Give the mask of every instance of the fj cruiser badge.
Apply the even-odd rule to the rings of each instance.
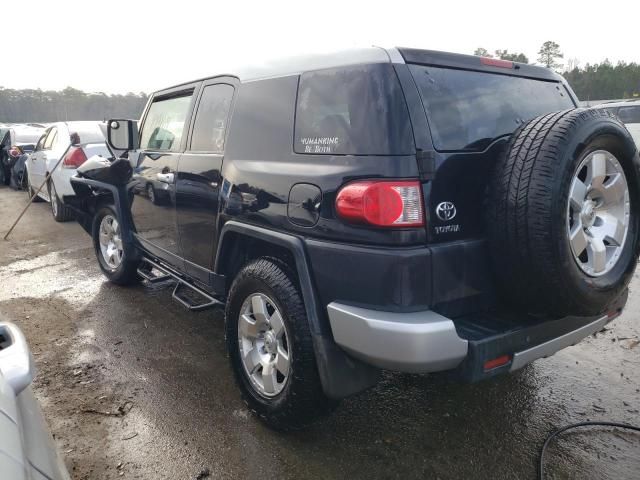
[[[451,202],[446,201],[438,204],[436,208],[436,214],[439,219],[443,221],[449,221],[455,218],[457,212],[455,205]]]

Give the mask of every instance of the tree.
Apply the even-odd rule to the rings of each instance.
[[[577,61],[573,60],[567,63],[574,68],[567,68],[563,75],[581,100],[605,100],[610,99],[633,98],[640,96],[640,65],[636,63],[619,62],[614,66],[608,59],[599,64],[587,64],[581,68]]]
[[[477,56],[488,57],[492,57],[492,56],[485,48],[479,47],[474,51],[474,55]]]
[[[506,50],[495,50],[495,56],[503,60],[508,60],[521,63],[529,63],[528,57],[522,53],[510,53]]]
[[[545,41],[541,47],[538,53],[539,54],[538,61],[548,68],[556,69],[561,67],[562,63],[556,61],[564,57],[560,50],[560,46],[556,43],[552,41]]]
[[[101,92],[93,93],[88,93],[69,87],[61,91],[47,91],[27,89],[23,90],[0,88],[0,122],[36,122],[40,123],[71,120],[101,120],[111,118],[138,118],[147,101],[147,96],[143,93],[137,94],[129,93],[125,95],[107,95]]]

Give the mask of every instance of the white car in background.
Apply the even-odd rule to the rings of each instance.
[[[15,324],[4,322],[0,319],[0,479],[5,480],[69,480],[69,475],[60,457],[36,399],[30,386],[34,373],[33,361],[24,336]]]
[[[617,116],[625,125],[631,134],[637,146],[640,150],[640,100],[628,100],[628,101],[608,103],[599,105],[594,108],[604,108]]]
[[[99,155],[109,159],[112,155],[106,144],[101,124],[105,122],[87,121],[75,121],[73,122],[58,122],[50,125],[38,142],[35,150],[30,156],[26,164],[29,194],[33,195],[45,181],[49,172],[53,172],[50,179],[38,193],[38,198],[50,202],[52,213],[56,221],[63,222],[73,219],[73,212],[65,203],[65,197],[70,197],[75,195],[69,179],[76,173],[76,169],[92,156]],[[56,166],[61,159],[60,165]]]

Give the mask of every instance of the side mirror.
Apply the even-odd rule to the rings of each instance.
[[[17,395],[27,387],[31,382],[35,373],[35,369],[31,355],[24,336],[17,326],[8,322],[0,322],[0,374],[12,388]]]
[[[114,150],[125,150],[129,151],[137,149],[139,140],[137,122],[136,120],[120,119],[110,119],[107,124],[107,144]]]

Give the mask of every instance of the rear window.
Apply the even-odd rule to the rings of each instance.
[[[315,154],[390,155],[399,155],[415,153],[407,107],[395,72],[390,64],[374,64],[315,71],[302,74],[300,78],[296,115],[294,151],[298,153]]]
[[[496,138],[513,133],[519,125],[541,114],[576,107],[562,84],[558,83],[505,75],[416,65],[411,65],[410,68],[418,86],[427,114],[435,148],[442,151],[457,150],[483,150]]]
[[[105,142],[104,136],[98,124],[74,124],[72,123],[68,125],[72,144],[101,143]]]

